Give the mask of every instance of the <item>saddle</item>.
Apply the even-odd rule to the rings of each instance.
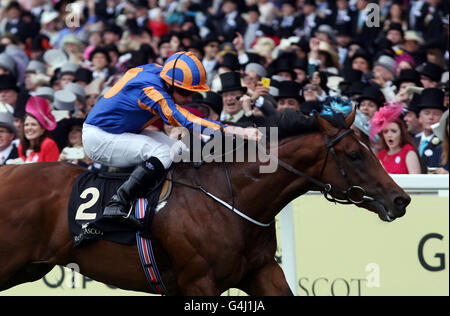
[[[136,244],[136,232],[132,229],[123,224],[103,219],[103,210],[105,206],[118,189],[128,178],[130,174],[122,173],[107,173],[91,171],[85,171],[79,175],[74,183],[70,197],[68,209],[69,225],[74,247],[78,247],[89,241],[100,240],[105,240],[117,243],[129,245]],[[172,187],[172,182],[168,181],[169,172],[163,181],[154,190],[144,197],[146,204],[144,222],[146,229],[143,234],[149,238],[151,234],[151,225],[153,217],[156,211],[164,206],[171,193]],[[132,212],[139,199],[132,206]]]

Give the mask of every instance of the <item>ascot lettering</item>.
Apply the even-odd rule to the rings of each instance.
[[[432,272],[436,272],[441,271],[445,269],[445,254],[443,253],[436,253],[433,257],[440,259],[438,260],[439,264],[434,266],[430,264],[425,260],[424,253],[424,249],[425,245],[430,239],[434,239],[443,240],[443,236],[439,234],[435,233],[431,233],[424,236],[419,243],[418,250],[418,255],[420,264],[427,270]]]
[[[329,280],[328,278],[322,277],[316,279],[311,282],[309,278],[304,277],[299,279],[299,284],[300,288],[304,291],[306,296],[323,296],[327,295],[332,296],[349,296],[352,294],[358,296],[362,296],[361,289],[361,283],[367,280],[363,278],[354,278],[347,280],[344,278],[337,278],[333,280]]]

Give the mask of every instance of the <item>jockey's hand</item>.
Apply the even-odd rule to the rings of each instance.
[[[231,135],[235,135],[243,138],[248,140],[259,141],[261,140],[263,136],[262,132],[257,129],[258,128],[244,128],[236,126],[227,126],[225,129],[225,133]]]
[[[180,140],[184,138],[189,132],[186,128],[182,127],[173,127],[170,129],[170,133],[169,131],[168,136],[174,139]]]

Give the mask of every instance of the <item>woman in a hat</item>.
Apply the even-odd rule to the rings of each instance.
[[[388,173],[395,174],[420,174],[422,169],[418,151],[411,136],[410,136],[404,123],[400,118],[403,108],[402,104],[398,103],[386,105],[376,112],[370,122],[370,136],[373,140],[375,135],[379,135],[381,142],[381,149],[378,153],[378,158]]]
[[[50,107],[48,103],[44,98],[32,96],[29,99],[26,104],[26,112],[22,135],[18,150],[20,158],[26,163],[52,161],[58,161],[59,155],[59,150],[56,143],[50,138],[50,131],[56,128],[56,123],[55,119],[51,113]]]

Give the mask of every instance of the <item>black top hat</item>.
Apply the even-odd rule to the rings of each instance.
[[[399,23],[390,23],[389,27],[386,33],[390,31],[391,30],[395,30],[399,31],[402,35],[403,37],[404,33],[404,32],[401,24]]]
[[[233,72],[227,72],[219,75],[222,87],[220,91],[217,91],[220,93],[239,90],[244,93],[248,92],[246,87],[242,87],[241,82],[241,78],[240,73],[232,71]]]
[[[419,102],[420,104],[421,95],[414,92],[413,97],[410,102],[406,105],[405,109],[413,112],[418,116],[420,110],[418,107]]]
[[[351,60],[353,62],[357,57],[365,59],[368,63],[369,64],[369,68],[372,68],[372,64],[373,62],[372,57],[365,49],[361,48],[356,51]]]
[[[351,96],[355,95],[359,95],[363,94],[364,90],[367,86],[367,84],[362,82],[363,81],[353,81],[350,86],[346,92],[347,95],[351,97]]]
[[[426,108],[431,108],[440,110],[443,112],[447,110],[447,108],[443,105],[444,103],[444,93],[441,89],[435,88],[427,88],[422,91],[422,92],[419,103],[418,103],[417,107],[419,111]]]
[[[442,73],[445,71],[441,67],[436,64],[428,62],[426,62],[421,65],[420,65],[418,70],[420,74],[421,74],[428,77],[433,81],[439,82],[441,79]]]
[[[304,3],[304,5],[312,5],[317,7],[316,1],[314,0],[305,0]],[[296,3],[296,1],[288,1],[286,2],[291,2]],[[283,3],[285,2],[284,0]],[[295,4],[294,5],[295,7]]]
[[[308,63],[307,59],[297,59],[293,62],[292,67],[294,69],[301,69],[307,72],[308,68]]]
[[[400,73],[398,77],[395,81],[394,83],[398,89],[402,83],[405,82],[412,82],[417,86],[422,86],[420,79],[420,73],[415,70],[411,69],[405,69],[400,72]]]
[[[221,95],[217,93],[210,91],[208,91],[203,98],[203,95],[199,93],[194,94],[193,99],[193,100],[196,104],[201,103],[207,104],[209,106],[213,109],[213,111],[219,115],[222,111],[223,107],[223,101]]]
[[[212,32],[210,32],[203,40],[203,46],[207,46],[209,43],[214,42],[218,43],[220,45],[221,42],[219,38]]]
[[[359,97],[358,102],[361,102],[366,99],[374,101],[377,105],[379,107],[381,107],[385,101],[385,98],[382,92],[377,88],[373,86],[369,86],[365,87],[361,96]]]
[[[304,98],[300,95],[300,91],[301,87],[300,84],[294,81],[282,81],[279,85],[279,93],[275,98],[277,101],[283,98],[293,98],[297,99],[300,103],[304,102]]]
[[[4,75],[0,75],[0,90],[14,90],[17,92],[19,92],[19,88],[17,85],[17,78],[10,74],[6,74]]]
[[[91,71],[88,69],[81,67],[79,67],[75,73],[75,82],[77,81],[81,81],[86,83],[89,84],[93,79],[92,71]]]
[[[274,61],[272,65],[271,65],[274,76],[275,75],[281,72],[289,72],[294,80],[296,78],[296,74],[293,69],[293,60],[291,60],[288,56],[286,57],[280,58],[280,57]]]
[[[342,84],[350,84],[354,82],[361,81],[363,76],[363,75],[362,71],[353,69],[347,69],[343,71],[343,75],[344,79],[341,83]]]
[[[217,64],[216,68],[222,67],[226,67],[233,71],[237,71],[241,68],[238,57],[236,55],[232,54],[225,54],[223,57],[222,62],[219,64]]]

